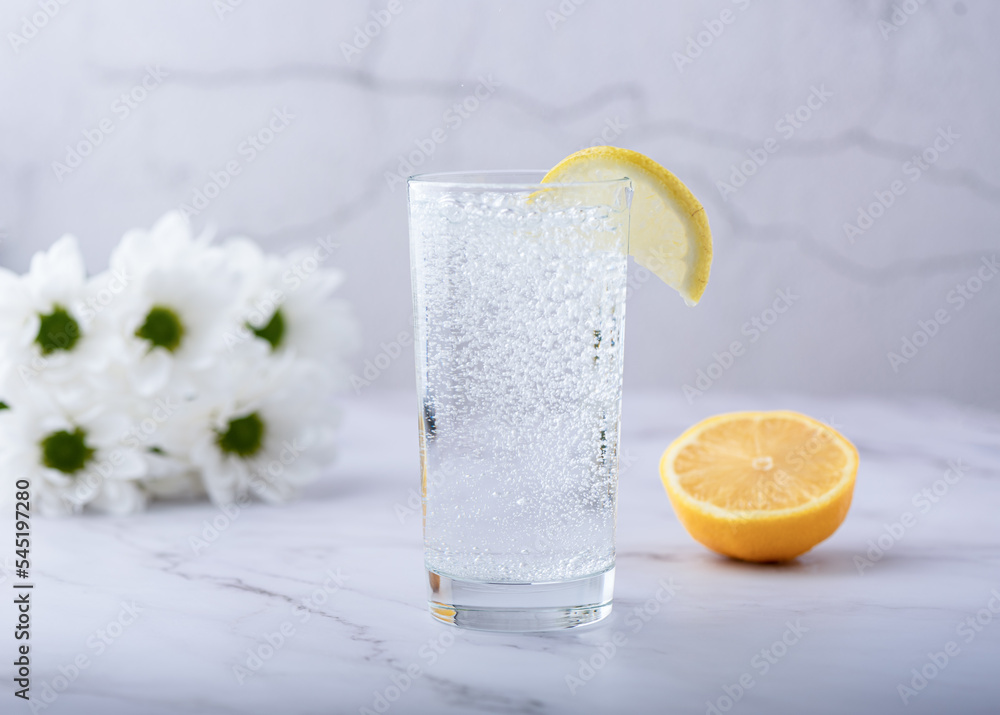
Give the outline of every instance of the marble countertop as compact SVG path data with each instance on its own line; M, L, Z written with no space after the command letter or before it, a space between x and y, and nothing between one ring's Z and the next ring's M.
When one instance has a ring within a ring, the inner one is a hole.
M794 397L755 399L708 394L691 407L676 397L633 394L626 388L615 610L602 624L572 631L533 635L502 635L464 631L437 624L426 611L418 509L412 509L417 479L413 397L404 393L366 394L348 403L341 457L329 476L293 504L281 507L252 504L228 515L207 504L164 504L136 518L88 517L35 522L32 692L46 713L81 715L204 713L479 713L997 713L1000 707L1000 415L938 402ZM858 445L862 458L854 504L841 530L815 550L787 566L755 566L719 558L692 541L677 523L657 476L658 455L682 428L709 414L734 409L798 408L837 426ZM30 712L7 692L0 712ZM9 689L10 649L1 668Z

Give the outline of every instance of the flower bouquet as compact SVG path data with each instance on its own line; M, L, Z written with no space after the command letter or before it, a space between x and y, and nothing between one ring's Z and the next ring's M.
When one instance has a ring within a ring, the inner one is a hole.
M283 501L330 464L338 414L330 396L348 381L345 356L357 347L357 330L345 303L330 297L344 277L327 263L332 251L328 240L282 257L266 254L250 239L234 238L216 244L208 234L195 238L183 214L167 213L151 230L130 230L113 251L107 271L87 277L76 240L68 235L32 259L29 272L22 276L0 268L0 473L8 484L0 499L12 499L16 480L29 480L35 508L46 514L75 513L85 508L119 514L140 511L152 499L207 496L222 505L253 495L268 501Z

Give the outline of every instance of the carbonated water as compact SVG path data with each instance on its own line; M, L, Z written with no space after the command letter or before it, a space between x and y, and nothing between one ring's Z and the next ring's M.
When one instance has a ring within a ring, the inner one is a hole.
M628 187L618 186L541 194L516 189L448 194L410 183L410 223L416 334L426 567L431 571L457 579L488 582L533 583L578 579L613 568L628 230Z

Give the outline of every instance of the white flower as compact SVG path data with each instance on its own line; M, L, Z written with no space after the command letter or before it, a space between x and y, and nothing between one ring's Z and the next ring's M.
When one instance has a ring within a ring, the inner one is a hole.
M150 498L209 498L223 505L253 492L267 501L283 501L331 463L336 413L329 394L347 381L346 354L357 348L358 332L344 302L330 298L344 276L323 262L330 256L328 244L282 257L269 256L247 239L235 239L216 247L208 236L194 238L185 216L173 211L148 230L129 231L112 254L109 270L88 279L75 239L67 236L33 258L30 271L22 277L0 268L0 504L13 498L15 480L29 479L34 508L44 514L77 512L85 508L122 514L141 510Z
M136 450L145 463L143 489L152 498L204 496L204 490L199 484L191 485L193 477L197 482L197 475L191 472L189 465L166 451L163 446L165 430L173 420L184 420L184 404L191 398L181 390L164 389L150 395L140 395L132 389L129 367L122 362L115 362L95 383L96 389L107 399L118 399L122 410L127 413L129 421L126 429L121 436L121 443Z
M129 283L109 307L121 345L119 356L129 368L133 387L141 396L151 395L167 387L191 394L197 389L199 374L215 364L224 347L224 337L235 310L236 277L224 262L224 254L205 239L193 240L188 222L180 213L166 214L149 232L133 231L126 235L111 256L111 272L131 276Z
M348 370L344 357L357 349L360 341L356 325L345 301L332 299L331 295L343 281L343 272L331 266L324 268L323 263L329 256L330 247L317 245L316 249L302 249L281 257L265 254L254 241L239 238L227 240L223 245L228 261L241 275L239 320L226 337L226 343L230 350L244 344L271 352L276 356L289 355L321 364L331 386L346 385Z
M78 393L68 397L40 384L18 387L7 395L9 409L0 410L0 480L6 482L0 500L9 499L14 492L15 479L29 479L34 504L42 514L64 514L78 511L87 505L98 510L118 514L131 513L143 509L147 498L135 480L143 476L147 467L137 448L122 442L129 420L128 414L117 405L114 399Z
M200 470L208 495L216 504L227 504L252 492L267 501L283 501L292 496L300 486L316 478L332 459L333 437L337 415L319 371L313 366L285 358L262 359L248 353L231 359L216 375L212 388L185 405L184 414L164 428L164 445L168 453L182 457L191 467Z
M100 284L88 281L76 239L68 235L57 241L48 251L34 254L28 274L20 276L0 267L0 385L13 380L23 384L39 379L61 390L78 390L89 375L95 374L107 365L113 353L111 333L102 322L93 320L85 305Z

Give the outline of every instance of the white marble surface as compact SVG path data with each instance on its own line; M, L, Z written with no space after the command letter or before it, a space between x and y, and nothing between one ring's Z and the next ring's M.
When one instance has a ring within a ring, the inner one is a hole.
M623 447L627 467L621 476L615 612L602 625L544 635L499 635L461 631L435 623L426 611L418 514L401 513L417 484L415 428L411 394L370 396L349 404L342 457L328 476L297 502L284 507L249 506L198 555L189 541L220 513L209 505L165 505L135 519L82 518L35 523L34 686L39 697L46 683L64 688L43 712L59 715L153 715L179 713L357 713L376 704L376 692L392 697L391 713L703 713L744 676L754 682L730 713L996 713L1000 708L1000 613L969 642L956 630L962 621L987 607L1000 582L1000 415L939 402L707 396L693 408L669 395L643 394L626 388ZM682 428L711 412L745 408L796 408L836 424L858 445L862 458L854 504L841 530L811 553L786 566L754 566L718 558L690 540L675 519L657 476L657 456ZM896 687L951 640L961 648L942 671L904 706ZM908 510L917 521L877 562L860 574L854 558ZM913 496L943 478L949 461L961 460L965 473L923 514L914 507ZM566 682L610 640L625 644L574 693ZM233 670L284 627L286 640L240 684ZM784 636L789 622L802 634L764 674L762 651ZM81 654L88 664L71 683L59 678ZM5 691L0 712L29 712ZM418 676L397 696L392 687L408 669ZM122 603L136 605L137 617L122 613ZM646 603L651 613L642 619L634 611ZM670 598L659 584L670 583L677 593ZM8 684L9 652L0 671Z
M1000 323L1000 280L993 280L959 312L946 296L996 250L1000 212L1000 81L1000 4L992 0L856 0L847 3L775 0L401 0L402 10L355 56L341 50L390 0L211 0L91 0L60 5L58 14L16 51L8 39L38 8L38 0L5 0L0 43L0 264L23 270L32 253L70 230L79 235L90 269L100 269L125 229L150 224L167 209L189 201L231 160L242 170L194 219L198 227L214 223L223 235L243 231L273 249L310 244L329 234L342 246L332 259L348 273L344 291L357 307L365 338L357 369L411 325L404 188L385 179L438 128L447 137L415 169L433 171L546 167L596 139L645 152L676 172L705 204L716 242L712 281L699 310L691 311L654 280L631 294L628 378L632 384L679 391L736 339L749 350L721 380L721 389L936 394L986 406L1000 404L1000 381L988 377L1000 359L1000 333L981 327ZM941 308L954 317L903 369L894 370L886 357ZM907 191L853 244L842 228L898 179ZM743 326L769 308L778 290L790 288L801 299L752 347ZM770 138L780 147L735 195L722 196L717 185ZM106 119L114 129L71 174L57 177L52 165ZM960 135L916 181L902 168L949 127ZM287 108L296 118L259 153L240 150L248 136L265 129L275 108ZM483 77L499 83L494 92L457 124L453 108L475 90ZM129 112L114 104L146 78L148 65L167 73ZM410 386L414 368L408 354L380 376L380 388ZM733 19L701 49L687 46L726 10ZM831 94L814 112L804 106L816 86ZM917 10L887 32L897 3ZM794 128L783 117L800 109L806 120ZM681 72L674 53L698 54ZM688 350L673 350L675 330L682 330Z

